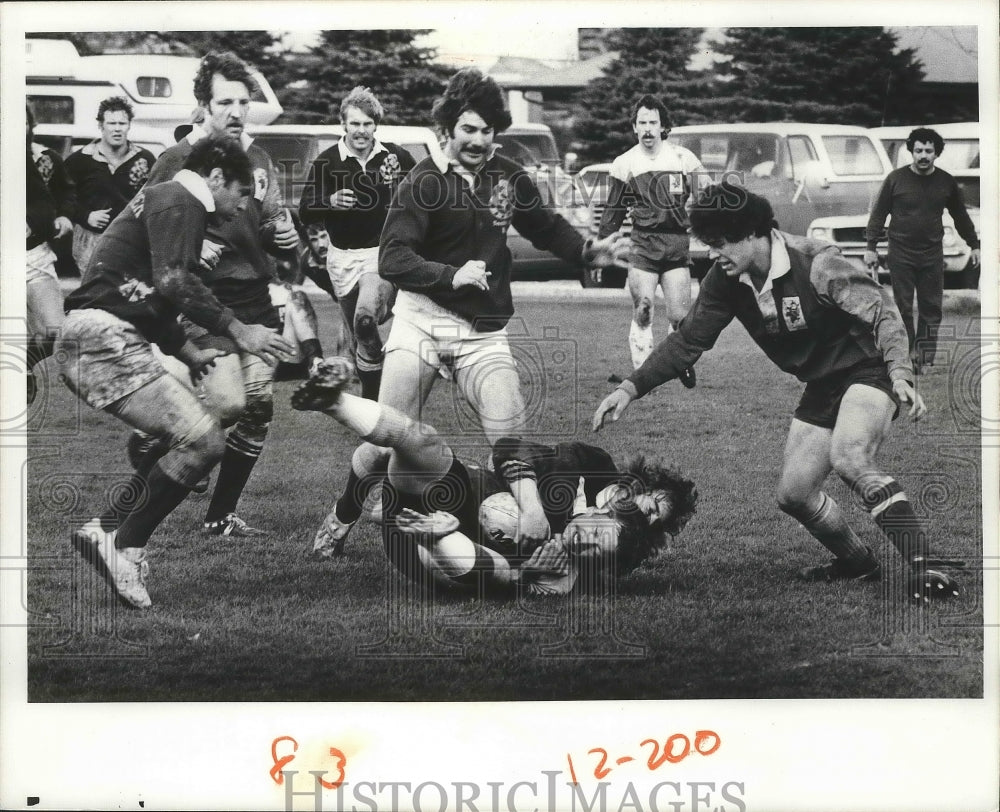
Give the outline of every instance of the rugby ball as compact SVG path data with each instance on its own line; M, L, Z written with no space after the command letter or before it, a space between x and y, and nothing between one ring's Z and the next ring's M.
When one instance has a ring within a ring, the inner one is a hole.
M479 519L480 525L487 537L498 543L506 543L513 544L517 536L519 520L519 508L513 494L506 492L502 492L491 495L482 501L479 510Z

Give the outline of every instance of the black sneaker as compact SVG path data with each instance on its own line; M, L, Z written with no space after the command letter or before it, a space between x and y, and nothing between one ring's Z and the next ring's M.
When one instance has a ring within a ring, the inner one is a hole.
M294 409L302 411L324 411L336 405L343 390L349 385L354 372L354 366L349 359L341 357L332 357L321 360L310 378L296 388L291 397L291 404Z
M849 564L841 558L833 558L829 563L805 568L799 571L799 578L804 581L815 582L830 582L840 580L879 581L882 575L881 566L872 559L870 565L860 567Z
M680 372L679 379L683 386L689 389L695 388L697 383L695 368L689 367Z
M932 600L945 600L960 596L960 591L957 582L951 576L940 570L931 568L927 565L964 567L966 562L947 559L923 558L917 557L911 563L907 577L908 595L913 601L920 603L928 603Z

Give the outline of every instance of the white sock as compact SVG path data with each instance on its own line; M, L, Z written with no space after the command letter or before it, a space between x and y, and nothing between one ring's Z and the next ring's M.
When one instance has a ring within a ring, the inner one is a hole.
M653 332L651 326L641 327L634 321L630 322L629 341L629 345L633 367L636 369L642 365L651 353L653 348Z

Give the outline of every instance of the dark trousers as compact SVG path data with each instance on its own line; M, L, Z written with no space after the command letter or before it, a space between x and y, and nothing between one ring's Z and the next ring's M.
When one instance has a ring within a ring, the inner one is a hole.
M918 262L894 259L890 251L888 263L894 299L904 323L908 337L911 357L921 364L932 364L936 355L939 325L942 319L943 279L943 257ZM917 319L914 327L913 303L915 291L917 298Z

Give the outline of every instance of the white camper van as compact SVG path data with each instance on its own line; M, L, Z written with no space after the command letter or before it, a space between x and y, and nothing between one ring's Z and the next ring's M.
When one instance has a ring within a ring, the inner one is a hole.
M116 94L126 97L135 109L134 123L171 131L176 126L189 122L196 103L193 91L193 82L200 60L192 57L145 54L128 54L80 56L73 44L67 40L28 39L26 43L26 96L39 124L79 124L93 122L100 101ZM283 110L266 79L255 70L252 75L257 85L252 91L248 122L266 125L279 116Z

